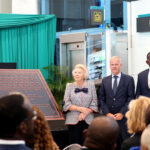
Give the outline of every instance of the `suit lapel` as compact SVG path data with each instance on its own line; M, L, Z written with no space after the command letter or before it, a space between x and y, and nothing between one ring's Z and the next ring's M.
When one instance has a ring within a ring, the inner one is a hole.
M111 93L112 94L113 94L112 85L112 76L111 74L108 78L108 88Z
M150 89L148 85L148 76L149 70L148 68L145 72L144 77L145 81L145 85L146 84L148 89Z

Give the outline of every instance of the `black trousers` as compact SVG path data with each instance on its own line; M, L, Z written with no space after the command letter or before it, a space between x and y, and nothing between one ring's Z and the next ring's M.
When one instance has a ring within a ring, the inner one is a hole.
M124 140L130 137L130 135L127 130L127 126L126 123L127 119L126 118L122 118L124 119L117 121L119 125L120 129L120 134L117 141L117 148L114 150L120 150L121 149L121 145Z
M74 125L68 125L69 137L69 144L77 143L81 145L83 145L84 140L83 131L88 128L89 125L84 121L79 121L78 124Z
M127 126L126 121L127 123L127 119L125 117L121 120L117 121L119 125L120 129L120 132L122 140L124 140L130 137L130 135L127 130Z

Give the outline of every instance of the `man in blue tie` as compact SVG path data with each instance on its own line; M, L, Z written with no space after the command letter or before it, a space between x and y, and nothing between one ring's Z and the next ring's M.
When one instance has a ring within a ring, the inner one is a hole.
M113 56L110 60L110 68L112 73L113 74L104 78L103 78L100 90L99 96L100 108L105 115L113 118L117 121L120 127L121 132L121 136L122 140L126 139L129 135L127 132L126 121L125 114L128 108L128 104L133 98L134 100L135 92L134 94L135 87L133 77L130 76L125 74L121 73L121 66L122 68L121 59L117 56Z

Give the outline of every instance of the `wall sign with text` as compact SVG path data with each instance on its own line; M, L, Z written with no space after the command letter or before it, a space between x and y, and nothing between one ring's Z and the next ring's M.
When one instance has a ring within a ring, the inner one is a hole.
M146 16L148 17L143 17L137 18L137 32L150 32L150 16Z
M90 24L93 25L100 25L104 23L104 9L100 8L102 9L99 9L93 8L89 10L90 12Z
M64 120L64 118L48 86L39 69L0 69L0 97L8 94L11 92L20 92L24 94L25 94L32 104L33 105L38 107L43 113L47 120Z

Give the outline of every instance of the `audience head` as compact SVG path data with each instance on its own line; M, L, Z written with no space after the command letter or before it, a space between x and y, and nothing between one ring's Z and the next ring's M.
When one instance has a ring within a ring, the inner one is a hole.
M141 150L150 150L150 126L148 125L144 130L141 137Z
M34 134L26 139L25 138L26 142L26 145L29 147L34 149L35 150L59 150L59 148L54 141L47 122L45 119L44 115L43 114L39 109L38 107L34 106L33 105L33 110L37 112L37 118L34 122Z
M105 116L101 116L94 119L93 120L87 131L86 140L85 138L84 146L85 146L92 149L99 150L114 150L116 146L116 142L119 134L119 128L118 124L113 118Z
M144 97L145 96L140 96L138 99L134 100L132 100L129 104L129 111L126 113L127 121L128 132L131 133L142 133L142 132L146 126L145 121L145 116L147 108L150 106L150 98Z
M0 139L15 139L19 140L23 139L27 136L32 134L33 132L33 123L34 123L33 119L34 115L32 107L30 103L26 97L20 93L12 93L12 94L5 96L1 97L0 100L0 120L1 118L0 127Z
M81 64L77 64L74 68L74 70L72 72L73 76L75 80L75 81L79 81L82 80L80 81L87 79L89 74L88 70L85 65Z
M150 52L148 52L147 57L146 63L150 66Z
M113 56L110 60L110 68L113 75L116 75L120 73L122 65L121 63L121 59L117 56Z
M150 106L149 106L146 111L145 120L146 126L150 124Z

